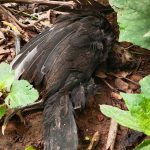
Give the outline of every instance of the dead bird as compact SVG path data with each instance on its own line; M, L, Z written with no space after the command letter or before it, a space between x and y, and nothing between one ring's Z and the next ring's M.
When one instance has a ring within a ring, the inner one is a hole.
M27 80L35 86L39 91L44 100L43 125L44 123L44 150L77 150L78 142L77 129L74 117L74 111L73 107L79 104L75 103L85 104L86 98L84 97L89 87L87 83L89 82L91 77L98 65L106 60L111 49L114 39L114 35L113 30L110 24L105 17L98 13L86 12L86 13L62 15L58 17L56 23L52 27L47 29L36 37L34 38L22 48L20 52L13 62L12 68L16 70L16 76ZM75 101L79 93L81 97L80 100Z

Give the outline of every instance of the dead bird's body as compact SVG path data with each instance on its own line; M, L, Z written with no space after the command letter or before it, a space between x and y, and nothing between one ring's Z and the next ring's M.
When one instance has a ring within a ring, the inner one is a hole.
M75 90L74 89L79 87L83 84L87 83L90 79L98 64L101 63L107 59L108 54L111 49L114 37L114 35L111 27L107 20L102 16L98 14L86 13L81 14L74 14L64 15L59 17L56 22L51 28L46 30L39 35L24 46L20 53L16 58L13 63L13 67L16 71L17 76L25 79L34 84L36 88L40 91L42 96L45 101L44 106L44 113L43 117L44 123L44 150L76 150L78 145L77 130L75 121L73 113L73 107L77 101L73 98L76 97L78 92L71 93ZM81 99L81 101L85 98Z

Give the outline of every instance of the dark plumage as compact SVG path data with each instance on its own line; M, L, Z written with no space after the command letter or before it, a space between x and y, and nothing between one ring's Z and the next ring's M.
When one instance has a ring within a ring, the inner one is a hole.
M60 16L52 27L47 29L35 38L34 38L22 48L21 53L17 56L12 65L15 70L16 68L17 76L28 80L32 83L34 83L35 87L38 88L42 95L45 100L44 109L44 150L76 150L78 144L77 131L73 113L73 106L79 105L76 102L75 97L81 96L81 100L85 102L85 98L83 98L84 92L81 94L79 94L80 89L84 91L82 84L86 84L90 79L98 64L106 60L111 49L114 37L114 35L111 26L106 19L102 16L98 14L88 13L84 13L80 14L72 14ZM79 103L79 100L76 101Z

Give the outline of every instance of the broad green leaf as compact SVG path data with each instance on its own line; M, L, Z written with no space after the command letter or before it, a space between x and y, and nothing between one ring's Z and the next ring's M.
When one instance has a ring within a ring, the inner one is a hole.
M37 150L31 145L26 148L24 149L27 150Z
M150 112L150 99L145 98L143 95L144 94L134 94L120 93L124 100L128 108L132 115L136 116L136 115L140 116L144 115L143 117L145 118L146 116L149 120Z
M0 66L0 90L7 89L9 89L14 80L15 76L15 74L13 70L12 70L10 65L6 63L1 63Z
M150 10L150 1L148 0L135 0L137 1L129 0L109 0L110 5L112 6L117 13L117 21L119 25L120 30L119 41L127 41L140 46L144 48L146 48L150 50L150 39L149 35L150 31L150 16L149 18Z
M7 110L7 109L4 105L0 105L0 119L4 116Z
M107 105L100 105L100 109L102 113L108 117L109 117L113 119L123 126L128 127L135 130L140 131L142 131L140 127L137 122L137 120L133 117L131 115L129 111L125 111L120 109L119 108Z
M140 113L136 115L134 114L136 113L132 114L131 115L130 111L126 111L119 109L119 108L107 105L101 105L100 108L102 113L108 117L112 118L113 119L123 126L133 129L138 131L143 132L148 135L150 135L150 128L149 126L150 120L147 115L145 118L145 113L143 116L143 111L141 115Z
M131 113L134 109L138 107L138 108L141 107L141 103L146 99L141 95L143 94L133 94L123 93L121 92L120 94L124 100L126 105L130 112L131 110Z
M150 150L150 139L147 139L145 140L134 149L135 150Z
M126 104L132 117L136 120L138 125L141 129L140 130L149 135L150 135L150 125L149 127L150 119L150 99L145 99L147 98L143 97L143 94L131 94L121 93L121 95L125 101Z
M139 82L141 86L141 90L145 97L149 99L150 99L150 75L149 75L145 77L141 80L139 81L141 82Z
M129 111L127 111L121 110L115 107L104 105L101 106L101 111L107 116L112 118L122 125L138 131L144 132L145 134L150 135L150 91L150 76L147 76L140 81L141 89L141 94L135 94L121 93L121 95L123 98Z
M14 108L26 106L26 105L31 104L37 100L39 96L38 91L35 89L33 87L28 81L24 80L16 80L18 81L14 81L14 83L12 85L10 92L7 97L6 96L5 102L8 106L10 108Z

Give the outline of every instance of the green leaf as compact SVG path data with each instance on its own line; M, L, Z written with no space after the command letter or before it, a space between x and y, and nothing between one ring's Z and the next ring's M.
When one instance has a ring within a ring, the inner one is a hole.
M141 89L141 94L135 94L121 93L121 95L123 98L129 111L127 111L121 110L115 107L104 105L101 106L101 111L107 116L112 118L122 125L138 131L144 132L145 134L150 135L150 76L147 76L140 81Z
M34 147L30 145L30 147L29 145L26 149L25 147L25 150L36 150Z
M145 118L145 117L149 119L150 113L150 99L144 98L146 97L142 94L132 94L120 93L124 100L131 114L135 116L139 117L143 115L143 118Z
M137 1L129 0L109 0L110 5L112 6L117 13L117 21L119 25L120 30L119 41L127 41L140 46L144 48L146 48L150 50L150 39L149 35L150 31L150 16L149 18L150 10L150 1L148 0L135 0Z
M100 105L100 109L102 113L108 117L109 117L113 119L123 126L128 127L135 130L140 131L141 131L141 129L137 122L137 120L133 117L131 115L129 111L125 111L120 109L119 108L107 105Z
M144 114L143 112L135 115L135 113L133 114L130 113L130 111L126 111L119 109L119 108L107 105L101 105L100 108L102 113L108 117L112 118L113 119L123 126L133 129L138 131L143 132L148 135L150 135L150 129L149 125L150 121L149 116Z
M13 70L12 70L10 65L6 63L1 63L0 66L0 90L7 89L5 88L9 89L14 80L15 76L15 74Z
M129 111L133 112L132 111L134 112L137 107L139 107L137 108L141 107L141 103L146 99L141 95L143 94L131 94L123 93L121 92L120 94L124 100L126 104L126 105L129 110Z
M141 80L139 81L141 82L139 82L141 86L141 90L145 97L149 99L150 99L150 75L149 75L145 77Z
M25 106L29 104L31 104L37 100L39 96L38 91L35 89L33 87L28 81L24 80L20 80L18 81L19 80L15 81L14 82L12 85L10 92L7 97L6 96L5 102L8 106L10 108L16 108Z
M134 149L135 150L150 150L150 140L148 139L145 140Z
M4 105L0 105L0 119L4 116L7 110L7 109Z

